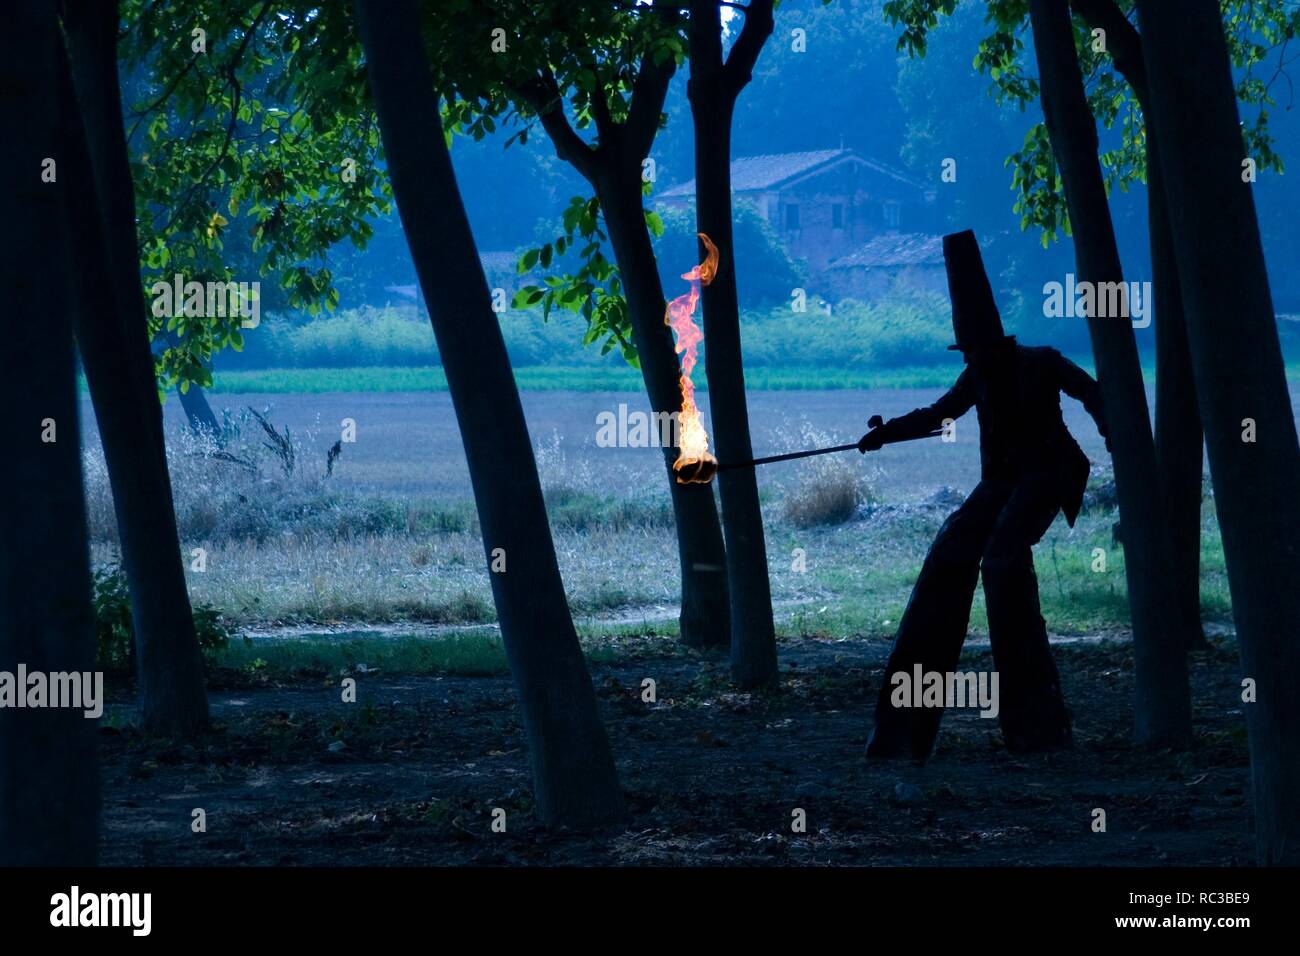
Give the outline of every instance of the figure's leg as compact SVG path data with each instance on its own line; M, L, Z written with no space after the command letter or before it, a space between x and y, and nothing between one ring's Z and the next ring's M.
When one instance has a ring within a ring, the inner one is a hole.
M1069 746L1071 738L1070 718L1062 696L1058 672L1053 661L1040 608L1037 580L1033 565L1031 546L1041 539L1060 508L1055 479L1040 474L1019 482L999 517L983 555L982 569L991 644L999 685L999 719L1008 748L1019 752Z
M945 521L928 553L900 623L885 671L875 710L875 724L867 748L868 757L900 757L909 754L923 761L932 749L942 716L942 708L917 708L895 707L892 700L895 690L894 675L901 672L911 680L919 663L923 672L953 670L960 655L985 544L1011 489L1004 483L981 481L962 506Z

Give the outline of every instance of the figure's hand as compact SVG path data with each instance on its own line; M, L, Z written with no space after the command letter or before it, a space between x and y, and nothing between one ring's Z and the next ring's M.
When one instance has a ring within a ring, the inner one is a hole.
M874 428L862 436L857 445L859 451L862 453L869 451L878 451L884 446L883 435L879 428Z

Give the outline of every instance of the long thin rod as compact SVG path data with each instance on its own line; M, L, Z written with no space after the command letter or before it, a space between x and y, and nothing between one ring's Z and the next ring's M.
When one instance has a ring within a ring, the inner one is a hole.
M719 464L717 471L726 471L784 461L792 460L857 449L857 442L823 448L800 451L759 458L745 462ZM940 429L916 437L921 438L938 436L942 433ZM895 442L885 442L889 444Z
M798 459L820 455L844 451L857 448L857 443L836 446L789 453L759 458L746 462L719 464L718 471L732 470L783 461Z

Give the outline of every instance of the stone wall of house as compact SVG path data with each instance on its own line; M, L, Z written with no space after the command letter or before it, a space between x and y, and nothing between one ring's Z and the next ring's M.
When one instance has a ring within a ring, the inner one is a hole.
M905 229L917 203L904 185L852 163L845 163L825 172L791 184L774 193L765 193L760 204L792 257L806 259L813 274L819 273L829 262L858 248L870 237L889 230Z

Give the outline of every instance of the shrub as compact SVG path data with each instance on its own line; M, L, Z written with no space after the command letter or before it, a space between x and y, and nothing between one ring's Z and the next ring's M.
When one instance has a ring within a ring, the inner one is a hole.
M406 531L413 535L422 535L432 533L463 533L474 531L477 526L477 517L472 505L464 503L443 507L411 502L406 504Z
M889 299L869 305L852 300L842 301L828 315L810 294L806 312L795 312L786 304L758 314L746 314L743 323L746 366L787 368L792 366L844 368L918 366L955 363L955 357L945 349L952 340L949 306L941 296L919 291L900 291Z
M229 642L231 631L224 621L222 613L210 604L200 604L193 607L194 623L199 646L206 665L212 667Z
M133 645L132 612L126 578L118 565L113 564L96 570L93 579L93 603L96 625L97 669L109 673L129 673L132 668L134 653Z
M399 365L439 365L432 331L428 323L412 310L363 308L316 319L293 328L284 335L276 350L284 363L300 367L325 367L343 364L388 366Z
M790 524L800 528L840 524L852 519L864 498L859 478L846 474L823 476L816 481L804 483L795 493L788 493L783 500L784 517Z
M800 462L794 483L786 488L782 503L783 516L791 525L801 528L840 524L853 519L860 505L871 499L870 480L863 474L861 462L855 457L847 453L808 458ZM817 430L805 418L796 430L778 430L778 442L791 451L846 443L845 439Z
M93 578L93 605L96 623L97 670L115 674L130 674L134 668L133 615L126 576L118 564L111 564L95 570ZM193 618L198 643L206 664L210 666L228 643L230 634L220 611L208 604L200 604L193 607Z
M255 331L245 332L246 346L243 352L224 351L215 359L219 371L276 368L433 367L442 365L427 317L413 306L377 308L365 307L314 317L277 315L267 316ZM541 308L508 310L498 316L512 366L620 365L613 356L601 357L598 349L584 348L582 344L587 327L582 317L562 311L543 322Z
M916 293L871 306L865 306L851 301L840 304L839 311L858 318L863 331L864 359L867 364L877 367L936 364L949 354L945 351L952 340L951 309L942 297L925 293Z

